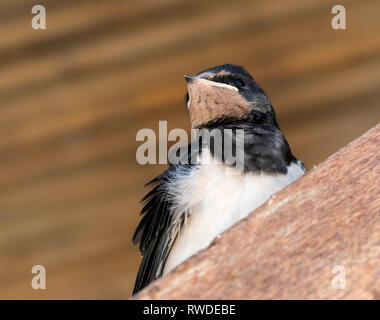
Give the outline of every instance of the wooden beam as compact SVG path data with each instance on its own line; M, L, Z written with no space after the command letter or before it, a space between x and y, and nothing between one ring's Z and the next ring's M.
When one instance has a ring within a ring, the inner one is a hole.
M278 193L244 220L240 222L224 233L207 248L186 261L169 274L153 283L133 298L140 299L380 299L380 186L379 182L380 170L380 123L377 126L332 156L305 176Z

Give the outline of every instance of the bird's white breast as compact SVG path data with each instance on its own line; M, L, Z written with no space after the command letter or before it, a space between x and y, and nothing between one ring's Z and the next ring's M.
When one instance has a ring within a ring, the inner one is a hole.
M172 185L170 193L175 197L175 213L187 212L187 217L172 247L164 268L164 275L196 252L208 246L217 235L224 231L265 202L272 195L305 173L299 164L291 164L288 168L288 174L245 173L232 174L231 169L222 164L215 164L209 152L204 152L200 161L200 165L198 169L180 178L176 183Z

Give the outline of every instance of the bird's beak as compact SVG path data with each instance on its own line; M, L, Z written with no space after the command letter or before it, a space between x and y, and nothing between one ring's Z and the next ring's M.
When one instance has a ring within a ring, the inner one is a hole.
M188 75L184 75L186 82L189 83L193 82L196 78L197 80L197 77L196 76Z

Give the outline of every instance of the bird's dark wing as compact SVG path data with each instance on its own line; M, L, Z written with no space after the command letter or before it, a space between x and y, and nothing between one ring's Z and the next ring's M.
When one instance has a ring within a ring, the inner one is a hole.
M142 200L145 204L141 212L144 215L136 230L132 240L134 244L140 243L140 251L143 257L137 276L133 292L133 294L137 292L162 275L163 269L171 247L177 235L184 216L181 214L173 220L172 214L174 206L172 197L168 193L168 183L175 181L176 177L179 173L182 175L191 170L191 165L183 164L172 165L163 173L147 184L155 186Z

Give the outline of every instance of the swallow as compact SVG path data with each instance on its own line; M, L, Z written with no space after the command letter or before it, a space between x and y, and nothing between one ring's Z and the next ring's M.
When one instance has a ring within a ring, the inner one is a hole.
M231 135L232 146L243 145L243 156L237 159L242 163L242 169L230 175L225 169L234 170L234 166L218 153L219 161L209 161L217 157L215 143L198 143L199 147L195 157L193 151L188 153L188 160L169 165L168 169L148 183L153 188L143 199L142 218L136 229L132 240L133 244L140 243L139 247L142 257L133 292L136 293L156 279L168 273L188 258L209 245L215 237L249 214L266 201L274 194L306 173L305 165L293 155L288 143L279 127L274 110L269 99L250 74L241 66L226 64L202 71L195 76L185 75L187 83L187 93L186 98L191 128L206 131L214 130ZM236 133L243 131L243 136Z

